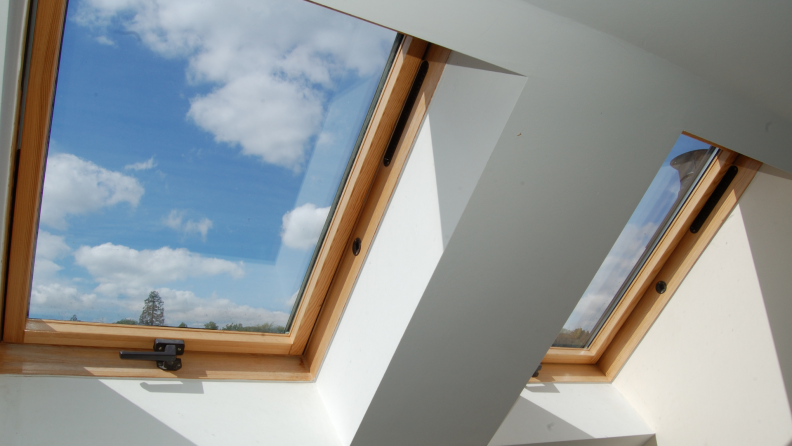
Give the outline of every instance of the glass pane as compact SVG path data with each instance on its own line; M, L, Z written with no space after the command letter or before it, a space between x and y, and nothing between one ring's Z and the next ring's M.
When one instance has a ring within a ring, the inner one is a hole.
M716 149L695 139L681 135L623 230L619 236L553 344L554 347L587 348L593 339L663 234L707 166L715 155Z
M249 1L140 0L133 2L71 0L67 14L47 162L29 314L33 318L256 331L284 332L300 291L370 107L376 95L397 35L393 32L301 0Z

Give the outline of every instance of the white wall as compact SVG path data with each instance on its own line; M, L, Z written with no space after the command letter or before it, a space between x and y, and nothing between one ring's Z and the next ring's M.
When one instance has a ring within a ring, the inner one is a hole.
M443 250L431 138L431 122L426 118L384 219L369 252L344 314L343 322L336 332L332 345L317 379L323 398L344 445L351 442L392 355Z
M792 266L792 176L764 165L747 189L738 204L617 377L614 384L656 432L658 445L749 445L785 446L792 441L792 417L789 395L792 372L790 341L792 334L791 314Z
M274 383L160 380L71 378L65 377L31 377L0 375L0 428L3 446L62 445L137 445L146 444L191 445L251 445L336 446L340 444L314 383Z
M580 445L639 446L643 445L653 436L653 432L618 391L610 383L537 383L526 385L509 413L490 442L488 446L501 446L555 444L562 441L578 441Z
M443 250L443 242L451 233L490 155L525 78L459 54L452 54L411 154L368 257L316 384L104 379L0 376L0 424L0 431L13 433L11 444L139 444L159 439L177 444L234 444L319 445L350 444L392 355ZM44 417L49 421L46 429L38 429L38 421ZM383 277L391 278L387 287L383 287ZM95 433L90 426L100 423Z
M488 163L461 174L464 200L444 206L440 154L432 148L439 217L425 227L426 253L403 269L426 283L376 274L381 288L403 286L404 306L378 315L381 326L367 326L352 342L342 330L366 312L366 301L381 294L354 292L317 384L286 389L272 383L201 383L204 394L157 395L140 381L5 377L0 412L23 437L53 441L59 431L88 433L94 421L119 424L124 416L105 416L115 409L175 441L194 441L193 431L207 444L235 436L234 409L224 415L226 407L249 408L254 414L244 435L253 440L294 427L300 416L323 417L318 395L327 407L327 422L338 430L342 445L482 445L490 441L643 194L657 168L683 129L791 171L792 124L777 114L719 88L668 61L592 28L517 0L482 1L466 0L328 0L320 2L442 45L526 76L500 91L498 82L484 90L512 94L478 119L496 144L475 143L468 154ZM785 254L758 234L752 242L765 248L754 254L760 284L777 348L792 339L781 323L788 314L788 267L773 261ZM747 232L783 233L789 216L764 207L769 219L744 217ZM262 400L285 405L289 417L267 417ZM346 372L362 364L372 358L368 383ZM388 215L376 240L397 254L405 248L384 236ZM637 399L629 398L652 428L660 429ZM421 162L407 168L431 173L427 150ZM330 434L301 432L307 445ZM485 70L484 77L516 79L506 72ZM451 121L448 130L464 132L473 124ZM374 355L368 337L393 354ZM424 216L431 210L429 194L416 209ZM43 429L36 419L46 413L55 421ZM447 138L449 150L469 138ZM443 208L455 223L449 230L443 222ZM430 110L429 133L440 126ZM739 374L719 391L733 391ZM777 352L784 362L792 349ZM23 401L29 394L36 397L30 405ZM742 362L729 373L746 369ZM125 439L135 438L120 427ZM71 410L82 397L87 402Z
M452 53L382 223L373 242L317 381L330 415L344 444L351 442L410 319L472 193L526 79L458 53Z
M527 81L411 319L355 435L353 445L476 445L490 441L601 263L681 131L688 131L773 165L792 171L792 124L774 112L623 40L519 0L403 0L320 0L322 4L410 34L526 76ZM639 10L652 2L637 2Z

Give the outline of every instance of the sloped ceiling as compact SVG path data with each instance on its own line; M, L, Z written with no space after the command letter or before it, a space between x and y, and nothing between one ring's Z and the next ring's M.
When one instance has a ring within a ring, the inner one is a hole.
M546 10L569 18L623 40L655 54L732 93L792 120L792 1L721 0L674 0L652 1L618 0L565 0L526 0L527 2Z
M726 31L701 46L700 52L717 54L710 63L676 62L658 52L672 42L651 51L571 17L575 3L560 14L522 0L320 0L323 5L423 39L527 77L526 81L471 197L409 323L354 436L353 445L484 445L491 439L598 268L680 133L685 130L792 173L792 111L776 89L786 91L784 70L789 66L759 68L754 75L777 80L775 88L765 87L747 74L730 76L720 73L700 75L692 71L740 57L752 57L753 46L761 43L779 53L789 47L762 36L735 50L725 43ZM674 34L687 10L682 4L657 33ZM637 23L663 16L652 12L648 2L639 3ZM607 15L609 11L591 6L593 12L580 11L581 17ZM693 57L697 49L686 48L675 57ZM698 9L706 10L710 0L697 0ZM730 23L740 23L740 14L733 11ZM757 19L753 29L768 28ZM771 64L769 56L754 63ZM760 105L763 101L775 101L773 107ZM631 19L630 13L611 22ZM720 32L717 22L709 27Z

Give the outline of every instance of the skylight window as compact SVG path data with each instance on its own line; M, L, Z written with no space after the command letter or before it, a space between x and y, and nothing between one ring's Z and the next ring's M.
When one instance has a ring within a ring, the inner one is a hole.
M61 54L44 183L29 313L30 318L270 332L287 331L348 170L394 44L396 33L303 1L139 1L125 4L83 0L69 2Z
M554 342L552 347L587 348L592 342L687 199L707 167L717 154L717 149L708 144L682 134L663 164L634 212Z

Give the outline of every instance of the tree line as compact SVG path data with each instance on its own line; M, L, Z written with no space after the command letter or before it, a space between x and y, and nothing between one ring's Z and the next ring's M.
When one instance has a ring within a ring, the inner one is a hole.
M157 291L151 291L145 300L143 309L140 316L137 321L130 318L124 318L116 322L116 324L131 325L160 326L165 326L164 309L164 303L161 297ZM222 329L214 321L210 321L204 324L204 329L249 332L282 333L286 331L285 326L279 325L272 323L265 323L257 325L250 325L246 326L240 323L230 323L225 325ZM186 323L182 322L176 328L189 328ZM76 321L76 315L71 319Z
M573 329L575 330L562 329L553 344L556 347L561 347L578 348L582 345L587 344L591 336L591 331L580 328Z

